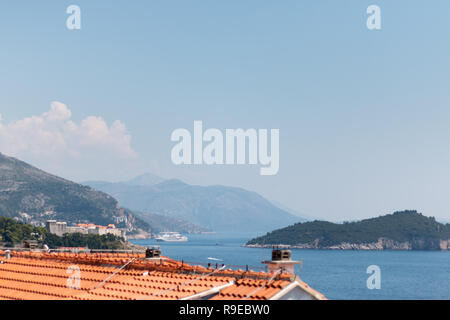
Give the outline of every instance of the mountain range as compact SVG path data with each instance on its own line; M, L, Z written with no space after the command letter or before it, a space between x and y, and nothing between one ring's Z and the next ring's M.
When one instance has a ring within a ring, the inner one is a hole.
M205 228L181 219L171 217L158 214L144 213L137 211L133 211L136 216L146 221L151 227L153 233L170 232L176 231L177 232L187 234L193 234L208 233L212 231L211 229Z
M114 224L121 228L127 228L130 234L139 233L141 236L147 232L174 231L193 233L209 231L236 231L263 232L301 221L301 219L280 208L256 193L239 188L220 186L198 186L190 185L176 179L167 180L151 174L141 175L129 181L116 183L93 181L79 184L43 171L20 160L0 153L0 215L36 225L41 225L50 219L65 221L69 224L82 223L92 223L102 225Z
M264 232L304 220L278 207L257 193L238 188L218 185L210 186L202 186L190 185L178 179L165 180L152 175L147 174L128 181L122 182L88 181L82 183L93 188L109 194L118 200L120 205L139 213L139 217L152 224L152 214L180 220L188 222L200 227L215 231Z
M6 156L0 153L0 215L13 218L25 222L30 222L36 224L43 224L46 220L53 219L61 221L65 221L69 224L74 223L87 222L102 225L114 224L121 228L127 228L129 232L150 231L150 225L138 218L129 210L119 206L118 202L111 196L105 193L56 176L43 171L15 158Z

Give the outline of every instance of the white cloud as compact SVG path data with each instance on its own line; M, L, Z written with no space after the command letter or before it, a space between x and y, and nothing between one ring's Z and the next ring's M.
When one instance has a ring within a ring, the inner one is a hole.
M60 162L67 159L79 161L88 160L108 161L132 159L137 159L137 154L131 146L131 136L127 133L126 126L118 119L109 126L101 117L93 116L88 116L78 124L71 120L72 113L66 105L60 102L53 102L49 111L37 116L32 116L5 124L0 114L0 152L25 160L35 160L39 163L43 163L49 159L56 160Z

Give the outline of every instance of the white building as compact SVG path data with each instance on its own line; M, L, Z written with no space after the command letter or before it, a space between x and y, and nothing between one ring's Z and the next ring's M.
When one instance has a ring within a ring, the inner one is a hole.
M46 227L47 231L58 236L62 236L67 233L95 234L100 235L112 234L116 236L124 238L126 241L126 230L124 229L117 228L112 224L105 226L90 224L78 224L75 226L67 226L67 222L58 222L55 220L47 220Z

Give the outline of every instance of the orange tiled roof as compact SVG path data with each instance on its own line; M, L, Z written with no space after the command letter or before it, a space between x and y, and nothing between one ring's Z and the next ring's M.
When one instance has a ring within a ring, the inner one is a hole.
M92 227L96 227L96 225L91 223L89 224L80 223L76 225L79 227L87 228Z
M82 251L86 251L89 249L86 247L59 247L58 250L65 251L78 252Z
M282 280L277 280L273 281L262 279L258 280L252 279L241 279L236 281L233 285L220 291L219 294L212 298L212 300L240 300L244 299L251 300L267 300L279 292L285 287L291 283L290 281Z
M286 274L277 277L268 283L272 274L261 272L234 270L222 270L190 265L182 262L167 258L152 260L144 260L145 254L117 253L76 253L68 252L52 253L11 251L11 259L7 260L3 259L6 253L0 250L0 258L3 262L0 266L0 299L10 299L19 300L23 299L42 300L58 299L71 300L101 300L180 299L205 293L216 288L222 289L214 299L242 299L259 287L264 286L248 299L267 300L292 282L291 276ZM70 289L68 278L74 275L73 270L79 270L79 289ZM123 269L117 268L126 265Z

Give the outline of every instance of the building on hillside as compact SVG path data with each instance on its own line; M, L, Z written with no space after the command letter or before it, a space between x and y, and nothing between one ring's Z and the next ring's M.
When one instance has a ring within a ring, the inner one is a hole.
M273 267L283 261L284 268L276 269L272 268L272 272L257 272L250 270L236 270L228 269L224 266L215 268L192 265L161 256L160 252L150 251L146 253L92 253L12 251L6 252L0 250L0 299L25 300L327 300L322 294L312 289L295 274L290 273L291 268L290 264L297 262L288 260L273 260ZM72 278L75 271L79 278Z
M124 238L126 241L126 229L116 228L114 224L109 224L108 226L104 226L92 224L78 224L75 226L67 226L67 222L58 222L55 220L48 220L46 224L46 228L48 232L61 236L67 233L95 234L100 235L112 234L116 236Z

